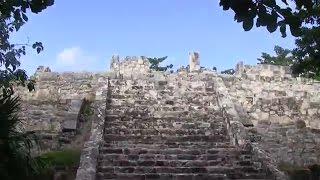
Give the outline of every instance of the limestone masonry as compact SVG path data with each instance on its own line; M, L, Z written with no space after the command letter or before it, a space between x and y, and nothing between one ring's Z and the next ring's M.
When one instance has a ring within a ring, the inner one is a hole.
M49 68L40 66L34 75L37 83L35 91L29 92L25 88L17 87L16 94L21 96L22 100L21 116L25 121L26 130L38 132L43 138L43 149L59 149L67 147L82 147L82 154L76 180L135 179L190 179L194 180L213 179L288 179L287 175L278 169L278 165L282 163L294 164L305 167L320 163L320 84L309 79L293 78L290 73L290 68L270 65L261 65L250 66L237 63L235 75L226 75L200 68L199 54L193 51L189 56L189 69L182 68L176 73L150 71L147 57L127 57L122 60L116 55L112 56L110 71L98 73L51 72ZM93 111L88 115L86 105L88 101Z

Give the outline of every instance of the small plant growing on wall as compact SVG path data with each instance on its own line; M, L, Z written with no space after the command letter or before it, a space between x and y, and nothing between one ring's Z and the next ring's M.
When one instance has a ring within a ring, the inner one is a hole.
M148 60L150 64L150 69L157 71L166 71L173 68L173 65L172 64L165 66L160 66L160 62L161 63L165 60L166 60L168 56L164 56L166 57L156 58L157 57L153 58L148 58Z
M90 105L86 105L84 108L83 114L86 116L90 116L94 114L94 111Z
M27 84L27 89L28 87L29 92L35 91L35 87L36 81L34 79L30 79Z
M236 72L235 71L234 69L228 69L220 72L222 73L220 74L228 74L232 75Z
M92 101L89 100L85 98L84 97L82 105L81 110L80 110L82 114L86 117L90 116L94 114L94 109L91 107Z
M302 120L297 120L296 122L296 126L298 129L302 129L306 127L306 123Z

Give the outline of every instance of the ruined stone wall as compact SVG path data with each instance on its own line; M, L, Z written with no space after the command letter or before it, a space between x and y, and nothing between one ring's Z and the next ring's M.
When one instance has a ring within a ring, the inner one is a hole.
M241 105L250 116L253 123L256 125L258 121L265 120L281 123L285 123L294 122L298 120L304 120L308 127L319 129L320 127L320 121L318 120L320 109L320 99L319 94L320 84L316 83L301 81L301 79L295 78L291 78L287 80L280 80L281 76L274 76L273 79L251 79L245 76L239 77L235 76L221 75L228 89L229 94L233 100Z
M23 124L26 131L33 131L39 133L44 142L43 149L58 149L67 144L78 146L82 142L75 142L77 138L79 139L78 135L85 136L83 133L89 131L86 124L88 120L83 114L89 112L81 112L81 109L84 104L84 99L93 102L97 100L105 99L103 95L106 81L108 77L112 77L112 74L104 73L91 73L85 72L81 73L65 72L63 73L51 72L49 68L40 66L34 76L36 82L34 91L29 92L27 88L19 86L15 88L15 95L20 96L21 100L21 111L19 111L20 118L23 120Z
M279 163L284 162L299 165L310 165L320 163L320 153L318 150L320 146L320 135L318 131L320 128L320 110L319 83L310 80L298 78L293 78L289 73L288 67L275 66L269 65L243 66L238 64L236 76L224 75L220 76L223 80L227 88L227 92L234 104L241 107L254 127L253 132L252 142L257 143L260 148L266 151ZM306 127L298 127L301 122L305 123Z
M22 100L22 109L21 116L28 122L25 130L41 130L59 132L66 126L74 126L77 124L70 122L76 120L82 103L83 97L92 91L94 85L92 82L93 77L88 74L83 74L65 73L61 74L53 72L45 72L37 76L35 91L28 92L27 88L19 87L16 90L16 95L20 96Z
M116 73L118 76L122 76L131 77L136 75L137 74L146 74L151 71L150 70L149 66L149 62L147 58L143 56L138 57L136 56L128 56L121 60L120 60L119 56L115 55L113 56L112 56L110 69L111 71Z
M253 80L258 80L262 79L271 80L286 80L291 78L292 77L290 67L286 66L278 66L266 64L248 65L244 65L243 62L239 62L236 66L235 71L235 75L238 77L242 77Z
M268 65L245 66L238 63L235 76L225 75L216 75L211 71L196 71L199 64L198 59L191 61L194 72L190 71L180 71L176 73L150 72L148 61L145 57L128 57L120 61L118 56L113 56L110 71L102 73L76 73L68 72L62 73L52 72L46 67L39 68L35 75L37 84L34 92L30 92L25 88L17 87L16 92L22 99L22 107L21 116L26 122L26 130L45 131L52 134L58 134L66 130L75 130L79 128L79 113L84 97L90 98L94 97L95 107L102 106L98 111L102 111L107 97L108 81L112 84L121 83L122 91L139 91L139 88L149 89L147 94L150 98L151 103L169 103L163 106L163 111L170 115L170 110L181 113L192 113L196 106L185 109L180 106L173 106L169 104L190 103L195 100L201 102L218 109L217 104L212 104L213 100L205 98L193 90L204 90L219 91L224 97L228 97L227 101L220 97L221 105L233 109L227 112L234 116L234 131L249 131L253 134L250 141L256 148L268 153L268 155L278 163L282 161L300 164L320 163L320 155L318 150L320 146L320 135L316 129L320 129L320 101L319 94L320 84L303 79L292 78L288 68ZM96 119L91 128L91 136L85 147L86 156L94 156L98 147L92 149L91 145L98 146L101 137L97 133L101 131L101 112L95 112ZM153 111L151 106L148 112L158 118L166 114ZM297 128L296 123L299 119L306 123L306 128ZM176 98L183 95L189 98L191 102L181 102ZM214 78L220 79L217 87L213 88L211 83ZM241 144L241 136L237 134L237 141ZM253 128L247 128L248 125L253 125ZM168 95L169 90L174 93ZM257 155L261 152L256 149ZM249 136L247 132L245 136Z

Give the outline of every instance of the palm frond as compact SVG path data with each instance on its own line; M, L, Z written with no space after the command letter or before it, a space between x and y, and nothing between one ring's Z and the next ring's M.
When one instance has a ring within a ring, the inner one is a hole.
M18 117L18 112L20 109L20 97L14 97L8 96L6 97L1 97L0 100L0 160L0 174L7 172L2 175L0 175L0 179L9 180L21 179L38 173L45 164L42 160L32 157L32 149L38 145L38 139L36 135L32 132L25 132L23 128L23 124L22 120Z

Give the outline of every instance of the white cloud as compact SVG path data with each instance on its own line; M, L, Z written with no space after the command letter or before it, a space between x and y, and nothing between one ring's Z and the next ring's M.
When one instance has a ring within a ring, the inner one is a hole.
M56 59L54 64L50 66L55 71L93 71L97 70L102 68L101 67L98 62L98 58L95 57L89 54L79 47L75 46L77 47L72 47L63 49L62 51L57 54Z
M56 59L58 64L65 65L74 65L76 64L76 60L79 59L83 58L84 54L83 56L82 50L78 47L71 47L73 48L68 48L64 49L57 55L57 59Z

